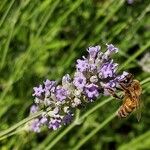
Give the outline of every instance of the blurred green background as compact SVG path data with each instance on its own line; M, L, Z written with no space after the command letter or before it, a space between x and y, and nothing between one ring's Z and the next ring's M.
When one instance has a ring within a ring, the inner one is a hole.
M150 69L144 69L143 66L150 68L150 62L144 65L142 60L146 63L150 58L145 59L144 55L149 52L150 46L150 0L134 0L133 4L128 4L127 1L121 0L19 0L0 0L0 91L0 131L0 135L6 131L5 135L0 137L0 149L3 150L46 150L50 149L61 150L77 149L86 150L127 150L132 148L132 150L150 150L150 79ZM143 90L142 99L144 106L142 110L142 117L139 123L134 114L126 119L121 120L111 115L120 107L121 103L106 97L99 98L96 102L89 105L80 112L77 110L76 120L80 120L69 126L63 127L57 131L52 131L45 129L39 134L24 131L24 126L17 124L29 115L29 109L33 101L32 92L33 87L43 82L46 78L60 81L61 77L66 73L73 74L75 65L76 59L86 54L86 47L93 45L100 45L104 47L106 43L112 43L120 49L119 54L114 57L115 61L120 63L120 71L126 70L134 74L136 78L142 82L146 82L142 86ZM17 126L20 128L9 128ZM83 115L88 112L88 115Z

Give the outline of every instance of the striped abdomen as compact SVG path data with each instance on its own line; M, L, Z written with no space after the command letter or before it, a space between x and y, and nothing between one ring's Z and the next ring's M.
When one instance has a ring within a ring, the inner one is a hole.
M136 108L136 104L129 99L125 100L124 104L120 106L119 111L118 109L117 115L121 118L125 118Z

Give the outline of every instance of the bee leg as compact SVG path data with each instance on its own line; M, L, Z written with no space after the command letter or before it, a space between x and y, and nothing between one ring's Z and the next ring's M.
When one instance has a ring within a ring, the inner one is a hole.
M123 98L119 96L115 93L115 91L110 88L107 88L108 91L114 98L121 99Z
M125 90L127 94L128 92L128 95L132 96L132 93L129 89L129 87L122 83L119 84L124 92Z
M130 92L128 88L129 87L127 87L122 83L119 84L123 90Z
M124 97L124 95L122 95L121 94L120 99L123 99Z
M121 91L124 90L120 87L116 87L117 90Z

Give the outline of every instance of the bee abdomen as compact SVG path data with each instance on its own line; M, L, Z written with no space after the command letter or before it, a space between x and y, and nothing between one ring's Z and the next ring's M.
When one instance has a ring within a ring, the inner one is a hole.
M133 111L134 107L130 105L124 105L124 110L125 108L126 112L131 113Z
M124 105L122 105L119 109L117 113L117 115L121 118L125 118L132 112L134 108L130 106Z

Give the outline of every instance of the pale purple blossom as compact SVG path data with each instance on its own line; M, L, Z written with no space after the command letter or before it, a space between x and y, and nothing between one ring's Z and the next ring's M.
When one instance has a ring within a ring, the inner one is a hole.
M103 78L113 77L115 74L117 68L115 68L119 65L117 63L109 62L105 63L101 66L101 67L99 71L100 76Z
M117 85L117 81L115 78L114 80L110 80L110 81L103 85L104 92L103 92L105 96L111 95L112 94L108 91L110 90L114 92L115 92L116 89L115 88Z
M51 81L47 79L44 83L45 87L45 91L53 89L51 88L54 87L56 83L55 81Z
M48 120L46 116L44 116L40 119L40 123L43 124L47 123Z
M92 99L95 98L99 96L99 90L97 85L92 83L93 84L86 85L85 88L85 92L89 99L90 98Z
M107 50L111 53L117 53L118 52L118 48L117 48L112 44L106 44L107 46Z
M30 124L30 130L38 133L40 132L40 122L38 118L37 118L33 120L32 121Z
M82 60L80 59L77 60L77 65L76 66L77 70L81 71L82 72L87 70L89 66L88 61L87 59Z
M79 89L83 89L84 85L85 87L86 82L86 78L83 74L82 72L76 72L74 78L73 82L75 86Z
M95 58L98 53L100 50L100 46L96 46L94 47L90 47L86 50L88 51L91 58Z
M116 80L111 80L105 84L105 87L108 88L115 88L116 86L116 82L117 84Z
M38 112L39 108L38 106L34 105L33 104L30 108L30 112L31 114L34 113Z
M62 122L64 125L70 124L73 118L73 114L71 113L69 113L63 117Z
M57 118L51 118L48 124L48 127L51 129L56 130L61 127L61 124L62 120Z
M56 97L58 101L62 101L66 99L67 97L67 90L60 86L59 85L56 89Z
M117 79L117 81L120 81L125 78L125 75L126 77L129 73L125 71L115 79Z
M43 85L39 85L39 87L35 87L33 88L34 92L32 95L38 97L40 97L44 91L43 87L41 86Z

